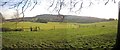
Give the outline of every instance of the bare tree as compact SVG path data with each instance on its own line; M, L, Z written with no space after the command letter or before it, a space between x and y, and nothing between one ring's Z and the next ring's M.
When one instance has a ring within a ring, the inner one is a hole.
M0 6L10 6L8 7L9 9L20 8L21 12L20 14L19 12L20 16L22 14L23 15L23 19L25 15L24 13L26 10L27 9L31 6L32 6L32 7L30 11L33 9L35 9L33 8L37 5L38 1L36 0L7 0L0 2ZM33 4L34 4L34 5L33 6Z
M51 8L53 8L53 11L56 11L58 13L58 17L61 17L59 18L64 19L64 15L62 18L61 15L61 10L62 10L66 7L71 11L69 12L73 11L76 12L80 12L81 9L84 8L84 4L89 4L88 7L96 3L96 2L100 2L100 1L104 2L105 6L106 5L111 1L115 3L117 2L114 0L45 0L49 2L50 2L48 9ZM16 0L7 0L9 1L5 0L7 1L0 2L1 3L0 6L7 6L5 5L9 6L9 9L16 8L21 8L21 11L23 12L19 13L23 15L23 19L25 15L24 13L26 10L27 9L31 7L32 6L32 8L30 10L30 11L35 8L35 6L39 3L43 1L39 0L18 0L20 1ZM73 8L78 8L76 10ZM87 2L86 3L86 1L87 1Z
M17 29L18 22L19 24L19 12L17 8L16 11L14 15L15 20L16 18L16 23L15 24Z
M4 18L1 12L0 14L0 23L4 22Z
M15 24L15 28L17 28L17 26L20 20L19 17L20 19L19 14L19 10L17 9L15 9L15 11L12 17L11 15L11 18L15 21L14 26Z

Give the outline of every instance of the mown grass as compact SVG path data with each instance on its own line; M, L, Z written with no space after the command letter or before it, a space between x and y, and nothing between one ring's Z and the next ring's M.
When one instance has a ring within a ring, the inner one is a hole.
M115 43L116 36L117 30L117 21L109 21L111 22L107 22L91 23L87 24L75 23L66 23L50 22L45 24L41 23L37 23L25 22L24 23L20 22L18 25L18 29L20 27L32 27L37 26L41 27L41 30L39 31L19 31L3 32L2 34L2 38L3 48L112 48ZM3 27L15 28L13 24L12 26L10 25L14 23L13 21L13 23L9 22L3 24ZM57 29L53 30L53 26L57 27L55 28Z

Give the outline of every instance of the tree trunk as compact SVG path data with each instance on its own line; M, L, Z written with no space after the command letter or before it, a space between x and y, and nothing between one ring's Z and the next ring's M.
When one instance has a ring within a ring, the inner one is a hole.
M118 23L117 36L116 43L113 49L113 50L120 49L120 1L118 5L119 9L118 7L119 11L118 16Z

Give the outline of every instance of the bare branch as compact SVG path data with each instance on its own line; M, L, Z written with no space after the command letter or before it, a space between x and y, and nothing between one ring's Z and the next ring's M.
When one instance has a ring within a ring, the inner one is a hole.
M76 2L73 6L75 7L78 2Z
M76 7L76 5L80 2L78 1L74 1L70 0L70 11L71 13L72 9Z
M58 9L58 13L59 15L62 8L63 4L63 2L65 0L62 1L60 0L59 11Z
M29 1L26 8L25 7L24 13L31 5L31 0L29 0Z
M28 1L29 0L26 0L23 6L22 5L22 9L24 9Z
M105 3L105 5L107 5L109 1L110 0L107 0Z
M114 4L115 3L117 2L114 0Z
M83 2L81 2L81 4L79 8L76 12L81 10L83 7Z
M58 1L55 5L55 6L53 10L54 12L54 10L59 11L57 10L56 10L59 3Z
M22 5L22 9L23 19L24 17L24 8L26 5L28 1L29 0L26 0L23 6ZM23 20L24 22L24 19Z
M90 2L89 7L94 3Z
M72 9L72 0L70 0L70 12Z
M54 4L55 0L53 0L52 4L50 5L48 9L52 7Z
M34 3L35 3L33 7L32 7L30 11L33 9L35 9L33 8L37 5L37 1L35 0Z
M19 5L22 4L24 0L21 1L15 4L9 5L14 7L12 7L8 8L11 9L21 6Z
M21 18L24 18L24 8L22 6L22 11L23 17ZM23 19L22 19L23 21L25 20Z
M2 2L4 3L0 6L3 6L7 4L9 2Z

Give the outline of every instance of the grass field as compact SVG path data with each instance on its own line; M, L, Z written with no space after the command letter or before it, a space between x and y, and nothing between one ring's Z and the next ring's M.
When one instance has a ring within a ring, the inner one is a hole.
M22 28L37 27L35 26L40 27L40 30L38 31L28 31L29 29L24 30L26 31L17 31L3 32L2 35L2 43L3 48L112 48L115 43L116 36L117 30L117 21L111 21L109 22L90 23L88 24L74 23L60 23L56 22L42 23L41 23L23 22L25 23L21 22L17 25L17 28ZM2 26L3 27L10 28L14 28L12 29L16 28L14 22L5 22L7 23L3 23Z

